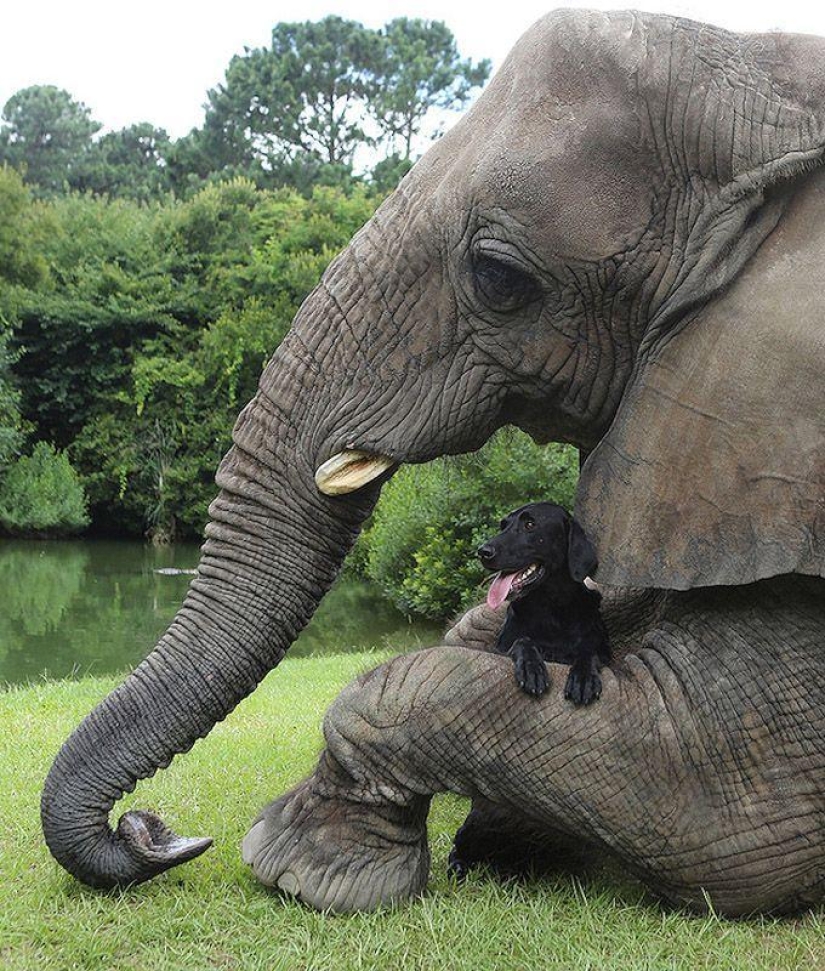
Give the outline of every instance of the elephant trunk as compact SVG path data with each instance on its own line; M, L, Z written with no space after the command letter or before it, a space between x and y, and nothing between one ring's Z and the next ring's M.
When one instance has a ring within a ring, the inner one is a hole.
M113 831L107 819L116 801L207 733L239 703L281 659L330 585L379 493L378 485L370 485L350 496L333 498L320 494L313 483L315 436L328 402L297 403L309 397L304 389L305 365L299 364L307 345L288 336L266 373L257 396L243 412L234 432L235 444L224 460L216 478L222 490L210 508L211 519L197 575L175 619L152 652L123 683L84 720L60 750L46 781L40 806L44 835L52 854L70 873L91 886L106 888L141 882L204 851L212 840L179 838L155 815L140 811L127 812Z

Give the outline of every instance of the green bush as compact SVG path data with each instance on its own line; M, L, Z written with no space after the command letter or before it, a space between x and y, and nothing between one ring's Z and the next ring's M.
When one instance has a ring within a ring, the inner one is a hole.
M65 454L57 451L48 443L38 441L30 457L22 457L10 467L0 484L0 527L8 533L18 535L40 535L59 536L80 532L89 522L85 493L78 477Z
M25 187L5 179L0 168L0 471L17 456L24 433L66 449L85 489L96 530L103 532L151 536L156 540L199 536L207 519L207 506L215 495L214 470L231 443L231 431L240 407L255 394L261 370L281 341L303 299L316 284L325 266L370 216L379 200L362 187L342 190L318 186L308 198L288 189L264 192L242 178L208 186L187 200L146 205L76 194L37 203L26 202ZM39 267L9 262L24 242L38 257ZM1 334L13 328L5 356ZM3 214L18 222L5 228Z
M537 446L525 434L508 429L497 434L485 447L472 455L437 460L427 465L405 467L386 485L370 526L355 552L367 575L376 582L401 610L443 620L481 599L485 577L474 551L497 527L499 520L510 510L531 501L551 501L571 509L578 475L578 452L573 448L559 445Z

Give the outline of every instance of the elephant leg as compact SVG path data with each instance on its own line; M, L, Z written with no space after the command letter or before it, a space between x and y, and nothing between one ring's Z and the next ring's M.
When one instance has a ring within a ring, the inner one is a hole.
M495 652L497 641L506 617L506 607L494 609L483 602L465 612L444 635L443 643L447 646L457 646L484 652Z
M562 669L554 664L552 689L538 699L525 697L514 684L508 657L444 647L397 658L348 685L330 709L324 724L327 747L313 776L263 810L244 842L244 857L264 884L281 886L315 906L337 910L367 909L407 898L422 891L427 877L426 816L431 795L442 790L486 799L616 855L653 890L672 902L732 914L793 909L822 900L825 890L825 612L822 584L808 591L797 579L784 584L684 594L634 653L604 671L601 701L585 710L564 701Z
M516 686L509 657L464 649L441 647L399 657L349 684L328 711L323 727L327 745L313 776L263 809L243 842L243 856L262 883L288 891L317 908L338 911L365 910L407 899L423 891L429 871L425 822L432 794L445 790L484 800L545 823L548 829L576 837L577 825L564 804L563 790L571 788L568 775L575 763L565 751L573 740L587 733L597 747L610 744L614 719L587 719L592 709L576 709L561 697L561 669L557 664L552 689L540 699L527 698ZM573 771L579 786L606 772L595 759L586 759ZM608 672L600 710L621 689Z
M554 832L521 813L513 806L500 806L480 796L473 799L469 814L455 835L448 859L448 871L458 879L463 879L475 866L484 865L504 879L536 869L544 870L563 861L567 864L579 856L581 843L562 832ZM467 610L445 634L444 644L490 653L494 652L497 640L506 615L506 607L494 609L483 603Z
M583 869L592 853L579 836L552 829L545 823L541 825L511 805L497 805L481 796L473 799L467 818L455 835L448 859L448 871L458 879L463 879L475 866L484 865L505 878L534 870L543 870L559 867ZM603 591L602 613L609 632L615 657L623 656L632 645L636 646L661 615L668 597L664 591L627 591L609 588ZM506 614L506 607L494 609L483 603L469 609L445 634L444 645L464 647L473 650L493 652Z

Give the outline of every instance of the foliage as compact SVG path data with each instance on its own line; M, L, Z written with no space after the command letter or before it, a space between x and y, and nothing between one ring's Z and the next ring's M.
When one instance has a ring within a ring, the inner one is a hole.
M13 312L8 303L8 284L38 285L45 271L45 266L37 250L39 242L34 231L33 220L33 206L30 191L24 184L20 174L4 164L0 169L0 314L7 316Z
M20 90L10 98L3 109L2 118L6 126L0 130L0 161L24 172L27 182L44 195L61 192L71 181L73 176L84 164L92 143L92 136L101 128L100 124L91 118L90 110L83 104L75 101L67 91L51 85L36 85Z
M83 191L90 191L98 195L128 198L144 202L160 198L172 188L167 159L171 150L171 142L165 130L156 128L148 123L138 123L117 131L106 133L93 143L86 155L83 166L70 178L70 187Z
M392 145L398 139L403 150L402 159L410 159L413 139L420 131L425 117L435 108L444 110L459 109L466 104L473 89L484 84L490 73L491 63L488 59L476 63L460 58L454 36L443 22L402 17L390 21L381 32L379 82L370 100L369 110Z
M377 47L376 33L353 21L330 15L319 22L279 23L273 28L270 47L251 50L232 59L223 84L209 92L205 130L223 135L222 147L232 161L242 164L257 160L265 170L279 167L283 160L295 157L296 152L306 153L332 165L350 164L355 149L367 139L361 126L362 100L370 94Z
M22 355L15 367L23 392L23 412L36 426L37 437L66 448L91 414L105 399L116 396L128 383L132 357L140 343L173 325L179 297L155 246L155 212L128 203L71 195L37 207L32 216L34 232L39 239L39 256L45 266L42 279L35 285L15 287L10 298L14 305L15 343Z
M476 453L458 458L441 459L424 466L405 467L385 486L370 527L360 541L366 545L366 574L378 583L400 609L442 620L480 600L484 575L474 551L497 527L498 522L510 510L531 501L552 501L571 509L578 475L578 452L573 448L555 445L537 447L525 434L505 429Z
M19 358L19 353L12 348L12 323L15 319L14 302L11 297L14 286L21 284L36 285L41 279L43 264L35 253L30 214L31 198L18 173L4 166L0 170L0 475L18 455L23 443L26 426L21 415L21 394L12 370Z
M376 164L371 173L371 183L376 191L389 193L399 184L401 180L411 169L413 164L410 159L401 157L398 153L393 153Z
M16 357L10 352L8 347L10 334L0 325L0 476L18 455L23 439L23 426L20 410L20 393L15 384L10 371Z
M104 134L86 106L61 89L41 84L20 91L7 102L0 128L0 471L35 442L46 441L67 453L82 479L95 527L100 531L152 536L156 541L200 535L214 490L214 471L227 448L238 408L255 393L261 368L277 348L300 305L329 263L413 163L390 143L416 130L426 106L459 106L481 75L457 55L453 38L443 25L402 18L380 31L331 15L318 23L276 23L269 46L232 59L224 83L210 93L203 126L175 142L148 122ZM376 164L368 182L353 175L353 155L360 146L374 146L381 135L392 153ZM403 132L395 114L414 96L411 120ZM416 59L410 73L401 69L405 52ZM400 87L393 102L388 87Z
M65 454L57 451L46 442L37 442L30 457L21 457L8 470L0 483L0 526L10 534L65 535L81 531L89 522L86 499L80 479Z
M318 186L308 199L293 190L263 191L241 178L205 187L188 201L142 207L130 201L73 195L29 206L27 229L38 242L41 276L0 286L0 294L13 310L15 374L24 390L21 408L36 437L68 449L85 485L97 528L139 535L148 531L155 540L200 535L214 490L214 471L230 443L230 433L239 407L254 394L261 369L284 336L299 305L314 286L326 265L373 212L377 200L361 186L349 192Z

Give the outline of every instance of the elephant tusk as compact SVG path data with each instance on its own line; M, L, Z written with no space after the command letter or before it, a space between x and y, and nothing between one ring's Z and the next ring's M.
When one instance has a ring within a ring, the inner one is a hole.
M315 473L315 481L319 491L326 495L333 496L342 495L354 492L397 465L396 461L388 457L360 451L347 449L336 454L321 465Z

